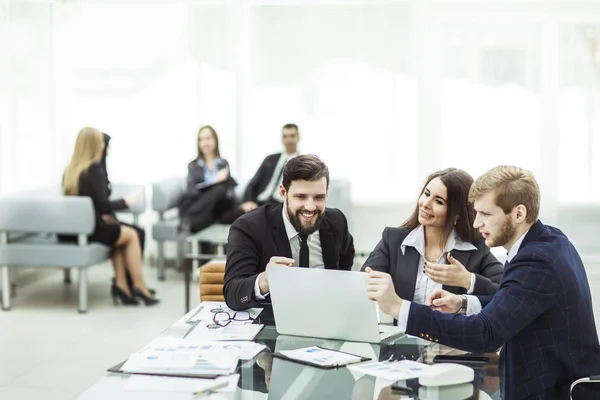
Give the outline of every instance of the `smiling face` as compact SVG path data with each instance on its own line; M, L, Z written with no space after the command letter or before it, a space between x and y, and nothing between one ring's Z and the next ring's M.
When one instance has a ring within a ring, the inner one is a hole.
M418 223L426 227L445 227L446 219L448 209L447 200L447 189L440 178L433 178L426 186L418 201L418 207L419 211L418 216Z
M517 234L517 207L507 214L495 202L496 196L494 192L489 192L474 201L474 207L476 214L474 223L474 227L479 230L485 241L486 246L491 247L503 246L508 249L518 239Z
M318 230L326 208L327 190L327 179L324 177L315 181L298 180L292 181L287 192L283 185L280 186L280 194L285 203L286 210L289 220L299 234L311 234Z

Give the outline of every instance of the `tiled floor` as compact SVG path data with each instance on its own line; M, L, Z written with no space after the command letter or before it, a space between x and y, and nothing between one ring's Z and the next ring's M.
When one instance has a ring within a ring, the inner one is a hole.
M166 282L157 283L155 268L147 268L146 275L150 286L157 289L161 304L153 307L114 307L108 294L111 269L107 263L90 269L89 312L83 315L77 313L76 285L66 286L62 283L62 273L58 271L47 273L39 279L20 286L10 312L0 312L0 399L37 400L65 400L74 399L103 375L107 368L123 360L133 351L141 347L180 317L184 312L184 292L182 275L169 269ZM600 289L600 275L590 274L592 290ZM192 307L198 302L197 291L192 287ZM595 297L595 310L600 310L600 294ZM600 323L600 314L595 320Z
M111 271L110 264L95 266L89 272L89 312L82 315L77 312L77 297L76 284L66 285L62 284L62 273L58 270L49 272L37 280L18 287L17 297L12 299L12 311L0 313L0 399L28 399L63 400L74 399L103 375L105 370L123 360L133 351L141 347L184 314L184 295L183 276L175 271L168 271L167 281L157 283L156 278L156 269L147 267L146 274L149 286L157 289L157 295L162 301L158 306L115 307L108 294ZM198 292L192 287L192 307L198 303Z

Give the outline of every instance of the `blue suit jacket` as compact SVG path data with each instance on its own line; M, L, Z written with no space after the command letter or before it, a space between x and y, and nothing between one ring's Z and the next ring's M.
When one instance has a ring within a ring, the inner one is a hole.
M483 308L480 314L469 316L439 313L426 306L411 303L406 333L456 348L478 353L493 352L503 345L504 375L503 383L505 400L520 399L568 399L568 386L575 379L600 373L600 346L596 330L588 281L583 264L575 248L561 231L537 221L526 235L516 255L505 269L496 295L479 297Z

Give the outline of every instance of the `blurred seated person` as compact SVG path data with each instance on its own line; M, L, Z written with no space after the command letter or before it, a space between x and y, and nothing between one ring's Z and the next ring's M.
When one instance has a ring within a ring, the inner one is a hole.
M450 168L430 174L419 196L413 215L399 228L388 227L384 229L381 239L362 267L363 272L367 267L392 275L397 295L423 305L428 294L438 287L453 293L483 295L496 293L503 270L503 266L494 256L473 227L474 217L473 205L468 201L469 190L474 180L467 172L454 168Z
M88 237L88 241L101 243L112 248L111 257L115 273L115 284L110 291L116 306L119 300L123 305L137 305L140 298L146 305L155 305L160 301L155 299L145 283L142 274L142 261L140 237L134 228L117 220L114 216L114 210L125 209L133 204L139 199L140 193L128 196L121 200L110 202L109 197L109 185L103 160L105 147L105 139L102 133L95 128L87 127L80 131L76 140L73 156L66 168L63 177L63 194L67 196L88 196L92 200L96 216L94 232ZM60 241L74 241L73 235L59 235ZM132 282L131 287L127 281L128 272Z
M270 203L281 203L282 201L279 195L279 189L282 179L283 169L286 163L292 158L298 155L297 147L299 140L299 135L298 126L294 124L285 124L282 129L282 140L284 147L284 151L267 156L263 161L254 176L248 184L245 191L244 200L249 207L254 205L254 208Z
M104 170L106 179L108 195L110 198L112 191L111 183L108 176L107 159L110 146L111 136L102 132L104 140L104 149L102 159L100 164ZM142 261L144 257L145 241L145 230L139 226L119 221L119 224L130 227L135 230L138 235L142 257ZM112 216L117 219L115 212L128 208L128 206L124 200L125 199L118 199L110 202L113 211ZM130 202L137 201L142 192L128 196ZM127 281L130 288L132 290L133 282L127 270L126 271ZM115 292L116 285L115 284L115 278L112 277L111 294ZM153 295L157 293L154 289L149 288L149 292Z
M246 208L247 204L236 205L234 189L237 184L230 174L229 165L225 159L221 158L217 133L212 127L207 125L200 128L198 133L197 144L198 154L196 158L188 164L187 190L179 207L180 222L179 231L186 233L196 233L217 222L229 224L243 213L242 208Z

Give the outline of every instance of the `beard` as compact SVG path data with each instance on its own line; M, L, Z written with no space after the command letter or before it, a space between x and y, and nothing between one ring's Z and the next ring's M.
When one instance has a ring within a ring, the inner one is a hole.
M319 209L315 210L316 218L314 222L308 226L303 223L301 215L300 215L302 210L299 210L294 213L286 202L286 210L290 221L292 225L300 235L309 235L313 233L319 229L321 223L323 218L323 214Z
M510 215L506 217L506 218L501 228L499 235L496 237L492 237L492 242L489 247L503 246L508 243L512 240L515 234L517 229L516 224L512 224Z

